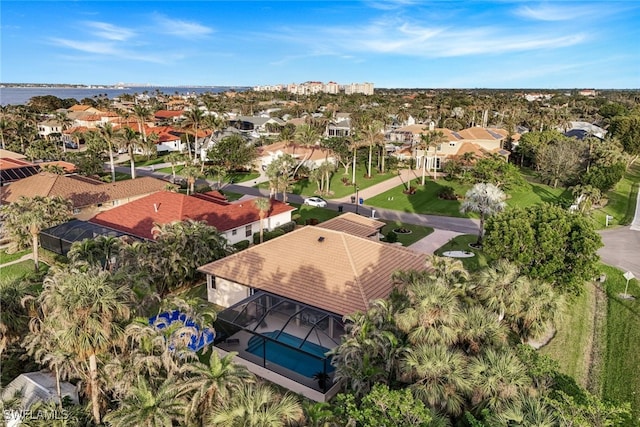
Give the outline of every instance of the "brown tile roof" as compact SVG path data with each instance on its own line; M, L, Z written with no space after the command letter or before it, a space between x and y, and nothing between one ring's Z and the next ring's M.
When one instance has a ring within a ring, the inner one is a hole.
M306 226L285 235L200 267L199 271L299 301L341 315L367 310L370 301L388 297L393 287L391 276L396 270L423 270L427 269L424 255L405 248L318 227Z
M170 118L179 117L183 115L185 111L181 110L159 110L154 113L155 118L166 119Z
M506 138L507 134L506 130L494 128L471 127L457 132L463 139L472 140L482 139L485 140L497 140L501 139Z
M76 167L77 166L72 163L64 161L49 161L51 162L47 162L37 163L42 167L49 165L56 165L62 167L66 173L72 173L76 171Z
M377 220L361 216L354 213L348 212L321 223L317 226L319 227L331 230L344 232L352 235L366 238L372 236L377 235L380 229L386 225L385 223Z
M78 105L74 105L68 108L68 111L73 112L78 112L85 111L93 107L89 106L89 105L76 104Z
M10 169L21 168L27 166L33 166L33 163L22 159L16 158L0 158L0 170L5 170Z
M9 159L7 158L16 159L24 159L27 157L22 154L3 149L0 149L0 159Z
M258 149L260 157L275 153L279 151L289 154L300 160L305 159L313 161L320 160L326 158L327 151L318 145L314 148L308 148L294 143L288 144L287 142L281 141L268 145L259 147Z
M425 124L413 124L415 125L410 125L398 128L393 132L409 132L413 134L427 134L429 131L429 126ZM439 131L444 134L448 141L456 141L460 139L454 135L453 131L445 128L436 128L435 131Z
M154 224L163 224L190 219L206 222L221 231L225 231L241 227L259 220L259 211L251 200L232 203L222 200L214 194L205 195L199 194L192 196L165 191L160 191L98 214L89 221L148 239L154 238L151 230ZM272 199L271 208L267 217L294 210L294 207Z
M20 180L0 189L0 198L2 202L10 203L18 199L22 196L33 197L37 195L49 197L59 196L72 201L73 207L78 208L125 198L144 195L164 189L166 182L150 177L143 177L132 180L119 181L114 183L107 183L78 175L64 176L46 172L42 172L36 175Z

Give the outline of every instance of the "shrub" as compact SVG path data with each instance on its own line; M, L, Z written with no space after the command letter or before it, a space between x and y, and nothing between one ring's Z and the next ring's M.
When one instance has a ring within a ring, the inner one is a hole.
M350 186L351 184L351 180L347 177L342 177L341 180L342 184L346 186Z
M310 218L305 221L306 226L307 225L315 225L319 224L319 220L315 218Z
M409 189L403 190L403 192L404 194L413 195L416 193L416 187L410 186Z
M194 188L195 193L203 193L208 192L212 190L210 186L207 184L198 184L200 185L196 185Z
M389 231L385 236L385 241L389 243L396 243L398 240L398 234L393 231Z
M281 225L278 227L277 228L281 229L286 233L288 233L294 230L296 226L297 225L295 221L291 221Z
M444 186L439 190L438 194L438 198L446 200L457 200L458 197L453 188L453 187L448 186Z
M301 222L302 217L301 215L296 213L291 216L291 220L296 223L302 225Z
M281 236L285 234L285 231L280 228L276 228L272 231L265 231L263 234L263 242L265 242L274 238ZM260 233L259 232L253 234L253 240L254 244L259 244L260 242Z
M238 252L247 249L250 245L250 241L248 240L242 240L232 245ZM258 236L258 241L259 239L259 234Z

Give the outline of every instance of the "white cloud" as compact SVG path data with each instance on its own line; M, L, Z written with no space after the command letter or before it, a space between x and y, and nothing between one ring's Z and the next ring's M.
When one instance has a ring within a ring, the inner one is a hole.
M52 38L51 41L56 45L85 53L97 55L104 58L105 57L155 63L164 64L169 63L181 57L181 54L170 54L159 52L155 52L151 54L143 52L129 50L120 48L111 42L89 41L80 41L57 38Z
M129 29L121 27L116 26L108 23L102 22L92 21L85 22L85 24L94 29L93 33L95 36L109 40L120 41L125 41L135 36L136 34L135 32Z
M605 5L606 9L597 5L591 6L572 2L563 5L555 4L543 4L536 6L521 6L514 10L514 14L523 18L538 21L570 21L580 19L585 19L590 17L597 18L605 14L613 13L615 8L613 8L609 5Z
M196 22L187 21L169 18L162 15L157 14L153 16L156 26L154 30L160 33L173 35L184 38L197 38L204 37L214 32L214 30Z

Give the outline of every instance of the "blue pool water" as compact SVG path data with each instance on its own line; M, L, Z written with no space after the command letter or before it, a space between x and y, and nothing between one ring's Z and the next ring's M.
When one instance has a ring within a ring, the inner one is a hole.
M195 329L196 333L191 336L188 348L195 352L199 351L201 349L206 345L210 344L214 341L215 333L211 328L205 328L201 331L199 326L189 317L177 310L162 313L149 319L149 324L155 326L159 329L163 329L175 322L180 322L185 326L190 327Z
M324 371L324 364L323 360L328 349L314 343L306 342L301 346L302 339L279 331L274 331L263 334L278 341L300 349L319 357L321 359L317 359L309 355L286 346L280 345L268 339L263 346L262 340L259 336L255 336L250 339L248 343L247 351L259 357L264 357L264 352L266 347L266 359L271 362L296 372L306 377L313 378L314 374ZM334 368L330 363L331 359L329 357L326 362L327 366L327 373L333 372Z

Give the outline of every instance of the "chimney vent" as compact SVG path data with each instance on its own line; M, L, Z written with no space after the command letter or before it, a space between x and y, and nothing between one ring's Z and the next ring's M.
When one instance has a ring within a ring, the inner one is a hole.
M154 210L157 214L158 210L158 204L156 203L154 203Z
M321 236L318 238L318 242L322 243L325 239L325 237Z

